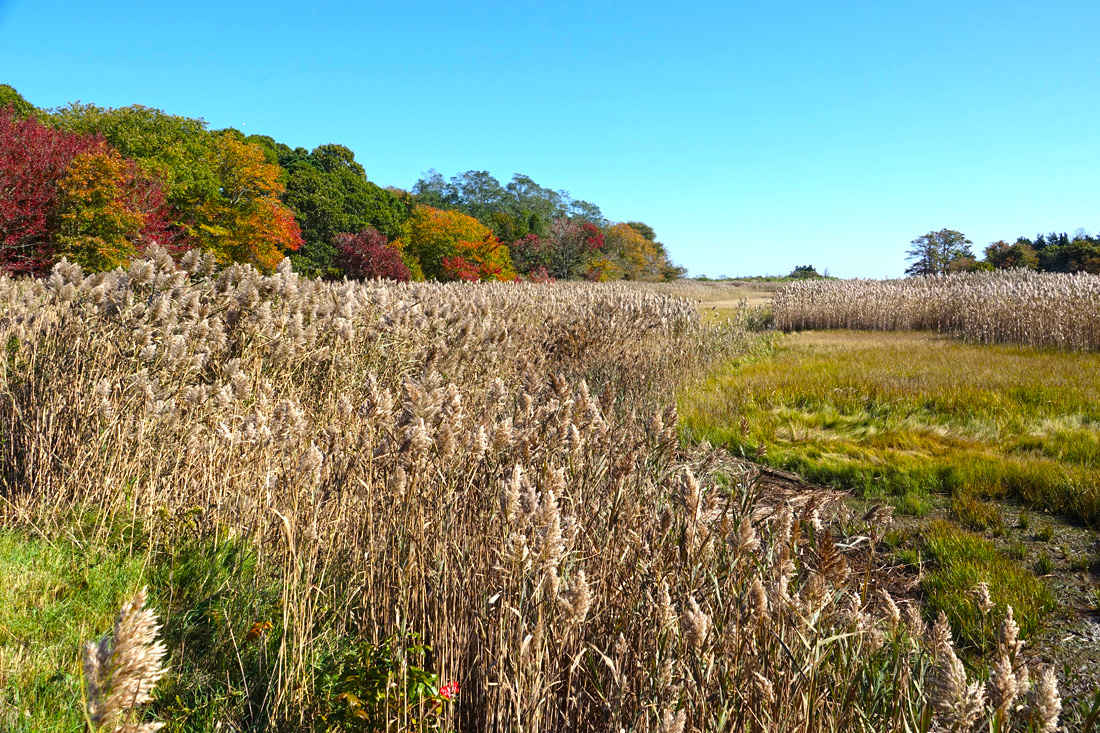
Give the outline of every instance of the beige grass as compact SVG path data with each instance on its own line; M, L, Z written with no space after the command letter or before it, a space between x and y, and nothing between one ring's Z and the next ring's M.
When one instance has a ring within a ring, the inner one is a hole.
M1021 271L970 273L896 280L805 281L791 284L775 295L775 327L785 330L833 329L939 331L983 343L1006 342L1074 349L1094 349L1100 347L1100 276L1086 273L1066 274Z
M722 453L680 447L671 392L687 375L736 351L747 336L732 327L704 327L693 303L626 285L402 285L306 282L284 267L269 278L241 266L210 274L211 264L191 255L181 268L159 253L120 272L87 277L65 264L46 282L0 280L0 337L7 346L0 385L0 412L12 430L4 446L3 519L15 527L33 522L43 533L67 531L71 516L105 535L120 518L141 518L151 534L149 553L181 536L238 537L254 544L264 574L280 576L282 618L271 619L278 644L263 679L228 679L228 685L263 690L267 723L294 730L312 724L322 704L313 672L322 653L351 639L392 638L416 630L430 646L433 671L462 690L441 725L469 731L630 730L926 730L940 712L923 685L932 662L919 611L901 611L870 575L850 573L845 553L825 525L831 508L823 495L760 497L754 477L735 470ZM850 525L858 538L843 547L876 546L886 523L880 511ZM384 721L392 731L416 728L411 717Z

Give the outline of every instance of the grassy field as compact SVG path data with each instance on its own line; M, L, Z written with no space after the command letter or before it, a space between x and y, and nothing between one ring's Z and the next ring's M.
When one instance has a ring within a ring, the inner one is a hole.
M649 290L653 290L689 300L695 304L705 319L711 322L737 318L743 309L768 309L776 293L789 283L785 281L747 280L712 281L681 280L673 283L649 284L643 286Z
M920 513L929 494L946 493L963 499L1011 499L1035 508L1064 513L1093 524L1100 519L1100 360L1099 354L1051 351L1012 346L981 346L962 343L949 337L916 333L806 332L774 340L772 357L729 364L683 394L680 411L688 434L752 455L763 449L767 463L798 472L806 478L854 490L864 497L896 496L901 510Z
M976 345L938 334L831 331L769 336L766 347L724 365L680 394L680 415L690 440L706 440L813 481L850 490L857 508L885 502L894 506L899 519L886 539L897 565L910 572L928 616L943 609L969 650L988 650L994 634L988 619L976 609L971 592L977 582L988 582L995 604L1013 606L1023 631L1043 656L1072 660L1065 670L1085 691L1100 670L1091 614L1100 607L1100 542L1093 530L1100 513L1100 354L1047 350L1007 345ZM1065 648L1065 639L1093 639L1081 647Z
M779 435L761 408L742 425L746 401L721 400L740 378L786 359L797 341L759 332L764 318L739 302L770 297L763 283L575 284L544 285L331 283L302 280L284 266L271 276L236 266L215 274L195 253L179 264L160 252L126 271L90 276L64 265L48 283L0 279L0 452L0 729L15 731L138 731L163 722L165 731L545 731L568 730L923 731L962 718L1000 731L1051 730L1060 715L1056 685L1074 678L1048 664L1036 664L1031 689L1039 704L1007 714L976 692L998 684L993 662L1016 669L1023 660L1005 619L1011 603L1023 633L1036 639L1056 596L1038 573L1045 559L1002 545L1023 518L998 515L1006 530L998 539L993 494L957 492L958 506L939 502L929 481L900 493L931 524L920 532L868 503L853 516L840 492L757 470L706 440L754 451L753 430ZM166 656L149 647L155 622L124 605L146 587ZM141 703L114 693L139 677L160 680ZM121 606L127 610L81 669L80 642L104 638ZM991 603L984 611L968 593L978 581L990 582ZM927 603L924 613L906 585L914 567ZM760 405L775 392L765 380L751 386ZM1068 697L1064 722L1089 716ZM685 429L672 404L680 390ZM1047 517L1026 521L1039 534Z

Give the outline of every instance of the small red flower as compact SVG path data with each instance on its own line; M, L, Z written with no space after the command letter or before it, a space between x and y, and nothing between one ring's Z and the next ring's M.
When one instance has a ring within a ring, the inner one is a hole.
M459 684L457 681L453 681L440 688L439 695L448 700L452 700L459 692Z

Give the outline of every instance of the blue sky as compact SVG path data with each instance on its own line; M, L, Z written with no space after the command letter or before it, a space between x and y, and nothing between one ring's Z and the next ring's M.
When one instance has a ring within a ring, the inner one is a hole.
M634 2L214 2L62 2L54 0L0 0L0 77L36 105L50 107L78 100L111 107L139 103L306 147L334 141L351 147L374 182L408 188L431 166L448 176L469 169L488 170L505 182L516 172L599 205L611 220L644 220L692 274L782 274L803 263L842 276L900 276L909 240L932 229L952 228L968 234L978 250L990 241L1048 230L1100 229L1096 176L1100 161L1100 56L1092 47L1100 10L1095 0L903 2L893 0L682 3Z

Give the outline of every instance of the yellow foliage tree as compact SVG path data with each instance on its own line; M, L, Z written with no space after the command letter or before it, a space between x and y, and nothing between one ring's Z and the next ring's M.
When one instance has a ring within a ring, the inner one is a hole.
M510 280L516 278L508 248L496 239L491 230L472 217L456 211L446 211L422 205L415 208L406 225L406 234L395 244L408 261L413 259L425 278L447 280L451 279ZM417 270L410 265L415 275Z
M286 250L297 250L303 241L292 211L278 199L284 190L279 166L267 162L263 151L259 146L245 142L228 132L213 137L210 151L215 157L220 184L220 195L208 199L200 209L196 234L202 247L214 253L220 262L247 262L266 270L272 270L284 257Z
M664 279L664 268L667 264L667 257L660 245L644 236L632 226L621 222L609 228L605 236L605 250L614 259L621 277L632 280L657 281Z
M163 197L156 183L140 175L136 166L111 147L101 142L75 156L58 182L57 220L58 226L56 237L57 255L63 256L89 270L108 270L127 265L141 250L144 245L154 241L168 247L172 246L173 235L167 231Z

